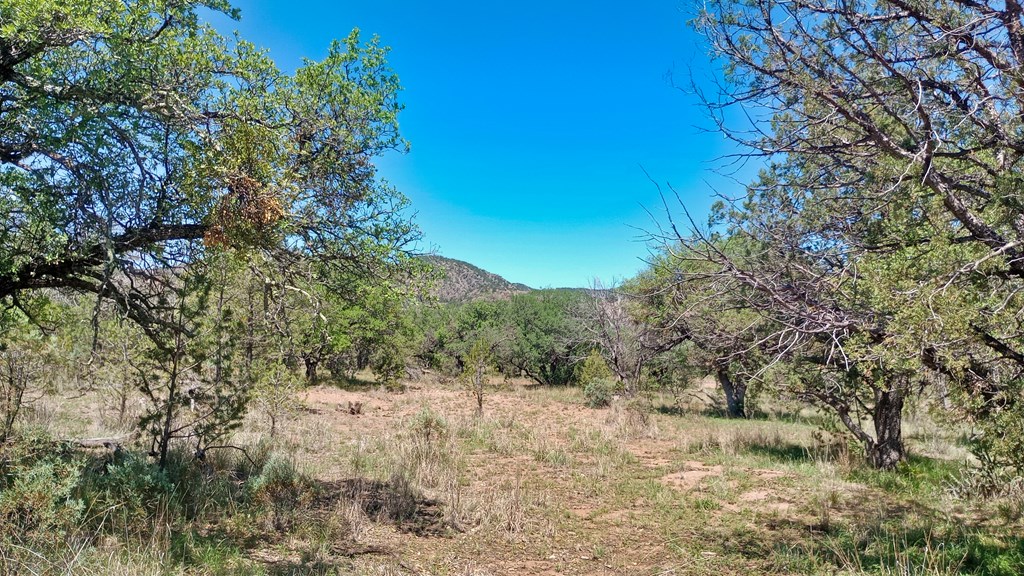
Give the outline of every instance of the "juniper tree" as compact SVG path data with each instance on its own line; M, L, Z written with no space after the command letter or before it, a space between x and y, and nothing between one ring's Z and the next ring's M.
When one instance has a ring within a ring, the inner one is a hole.
M717 0L706 5L694 23L709 39L713 56L725 65L721 93L702 94L721 130L741 146L741 154L759 159L767 166L743 198L732 199L721 226L764 245L761 260L741 265L718 251L701 234L671 233L719 266L720 277L745 288L749 305L780 324L772 346L812 368L806 391L833 409L871 450L889 445L872 460L887 468L902 454L898 423L903 400L915 379L928 378L922 367L949 378L964 392L963 413L982 423L1009 412L1019 396L1014 390L1024 365L1024 342L1017 317L1024 266L1024 204L1020 202L1022 144L1020 87L1024 49L1021 8L1014 2L908 1L828 2L817 0ZM874 437L864 431L853 415L858 409L884 428ZM743 106L746 123L728 122L726 110Z

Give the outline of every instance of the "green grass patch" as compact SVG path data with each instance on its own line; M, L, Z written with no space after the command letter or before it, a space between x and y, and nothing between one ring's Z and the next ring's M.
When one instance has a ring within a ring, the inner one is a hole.
M848 476L851 481L859 482L879 488L893 495L912 497L929 497L945 492L962 467L959 463L913 455L910 455L906 461L902 463L893 471L876 470L864 465L856 466L851 469Z

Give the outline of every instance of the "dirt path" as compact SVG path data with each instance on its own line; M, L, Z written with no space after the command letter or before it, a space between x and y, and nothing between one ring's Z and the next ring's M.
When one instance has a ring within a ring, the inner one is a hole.
M778 485L787 473L778 470L708 464L682 452L677 434L661 415L639 418L621 407L601 410L586 409L575 390L548 390L514 386L488 393L483 418L477 418L468 394L451 386L412 385L403 393L316 387L301 395L305 407L286 432L296 437L293 443L319 479L338 482L351 480L353 451L364 450L383 460L404 449L405 433L423 413L437 414L452 428L460 455L457 488L424 489L424 494L456 518L445 533L414 534L390 524L367 521L358 535L360 543L388 553L358 555L343 562L352 573L496 575L501 574L723 574L756 572L759 562L730 556L718 546L706 550L707 541L716 537L707 523L750 524L760 514L785 515L794 511L793 495ZM360 414L350 413L357 404L362 405ZM722 502L703 503L713 496Z

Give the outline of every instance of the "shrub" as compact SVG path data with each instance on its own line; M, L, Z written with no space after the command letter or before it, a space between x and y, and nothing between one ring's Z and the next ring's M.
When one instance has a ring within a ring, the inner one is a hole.
M370 360L370 367L380 383L388 389L401 389L400 378L406 373L406 361L402 354L402 352L397 346L389 345L383 345L375 351Z
M41 437L22 438L10 437L0 448L0 551L0 573L11 574L40 572L48 563L48 558L54 557L74 547L84 515L85 507L82 501L75 496L82 476L85 462L57 442Z
M597 350L592 350L580 367L577 374L577 380L583 387L583 394L588 406L596 408L609 406L617 388L617 384L612 373L604 359Z
M606 407L610 405L615 392L617 388L617 384L614 380L607 378L603 378L589 381L584 387L583 394L588 406L594 408Z
M295 512L303 506L312 493L312 488L307 480L300 474L292 461L285 457L274 455L269 458L258 476L251 480L248 487L253 503L269 512L269 520L273 529L281 531L290 528L295 518Z
M274 455L268 459L257 477L252 480L249 485L250 494L257 500L276 501L280 500L293 501L297 499L303 483L301 477L292 461L285 457Z
M175 487L166 473L144 456L133 453L126 453L117 457L101 469L84 478L81 493L88 503L89 510L101 516L100 520L111 533L138 535L156 525L155 519L160 511L167 512Z
M580 366L577 375L577 382L585 386L596 380L610 380L615 377L604 359L597 350L592 350Z

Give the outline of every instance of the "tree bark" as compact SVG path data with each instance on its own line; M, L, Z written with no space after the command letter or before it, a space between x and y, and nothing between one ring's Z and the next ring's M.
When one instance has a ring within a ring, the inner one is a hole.
M722 388L725 395L727 407L727 415L731 418L739 418L744 419L747 417L745 409L745 400L746 384L742 383L734 383L725 367L721 367L716 370L716 376Z
M310 356L304 358L306 382L310 385L315 385L318 380L318 370L319 360L314 357Z
M875 431L874 437L861 427L859 420L851 416L849 404L833 395L818 396L822 401L833 408L843 424L864 445L866 458L869 464L876 469L893 470L906 456L902 435L902 413L906 391L906 382L894 386L890 391L874 387L875 404L872 410L872 419Z
M181 346L179 339L179 344L176 348L175 355L172 362L172 367L169 377L168 392L165 409L163 422L160 431L158 449L158 464L161 471L165 470L167 461L169 445L172 435L172 427L177 400L178 370L178 363Z
M891 390L877 390L875 394L876 400L873 415L875 431L875 437L873 443L868 446L868 458L873 467L885 470L894 469L905 457L905 450L902 438L902 412L904 404L904 391L898 387Z

